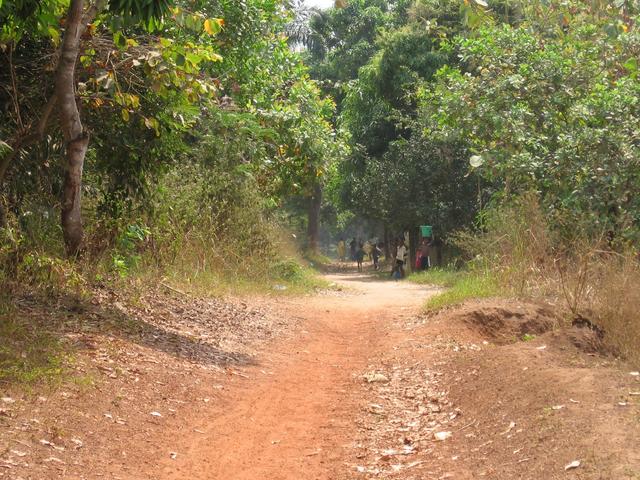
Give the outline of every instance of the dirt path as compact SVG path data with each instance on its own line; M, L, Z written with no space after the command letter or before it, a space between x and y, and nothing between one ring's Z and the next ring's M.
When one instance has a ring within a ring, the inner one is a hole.
M364 275L344 274L328 278L345 287L344 295L310 297L287 302L282 308L284 315L302 317L305 330L262 359L261 365L247 371L246 385L227 391L216 410L179 443L180 455L163 463L161 478L174 480L225 479L270 480L301 479L501 479L640 479L640 456L634 446L640 444L640 381L614 361L584 351L585 333L558 330L551 308L505 301L472 302L469 307L429 318L419 314L420 307L435 290L403 282L386 281ZM517 340L526 333L527 342Z
M71 337L78 345L75 382L35 394L2 390L0 397L0 479L23 480L62 479L167 480L365 480L524 479L639 480L640 471L640 373L631 366L598 353L597 339L590 330L561 327L553 307L510 300L475 301L431 316L420 312L422 304L436 289L348 272L327 277L343 288L304 297L235 302L153 297L142 319L126 310L125 320L138 328L130 334L74 332ZM114 314L100 310L84 313L96 316L99 328ZM77 383L88 375L91 385Z
M344 295L306 298L290 302L284 307L284 312L302 317L306 326L299 338L287 344L268 361L274 366L257 382L247 382L248 386L224 399L225 408L205 426L199 429L203 433L189 441L185 453L165 467L163 479L318 479L341 478L344 473L344 446L354 440L353 421L360 399L354 396L353 381L366 367L373 354L385 348L387 326L392 318L415 315L427 297L436 290L405 283L380 281L367 275L342 274L327 277L347 290Z

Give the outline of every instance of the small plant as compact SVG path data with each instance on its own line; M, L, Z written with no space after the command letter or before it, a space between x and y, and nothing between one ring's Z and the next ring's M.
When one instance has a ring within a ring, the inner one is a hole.
M304 274L303 268L298 263L293 260L284 260L273 264L270 270L270 274L272 278L279 280L290 281L294 281L301 278Z
M521 340L525 342L531 341L535 339L536 337L536 335L527 333L525 333L521 336Z
M468 272L447 268L432 268L425 271L411 273L407 278L409 281L420 284L436 285L446 287L452 287L465 276Z
M128 226L121 236L117 240L117 251L112 254L112 268L122 279L129 275L131 269L139 265L141 258L140 252L143 246L150 236L150 229L143 225L134 224Z
M83 294L85 282L82 276L69 261L37 252L32 252L23 256L18 266L17 277L19 281L32 286L48 294L56 294L70 290L78 294Z

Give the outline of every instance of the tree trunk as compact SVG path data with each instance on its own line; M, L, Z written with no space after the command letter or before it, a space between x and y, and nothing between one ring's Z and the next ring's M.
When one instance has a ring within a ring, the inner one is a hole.
M81 37L86 27L86 21L83 17L83 0L71 0L65 26L65 32L55 79L55 90L61 127L65 140L66 157L61 214L61 222L66 249L69 256L76 256L81 250L83 239L83 229L81 213L81 193L83 164L89 141L88 135L84 130L81 120L75 93L75 68L81 44Z
M389 262L389 260L394 260L392 259L391 258L391 250L390 239L389 230L387 224L385 224L384 227L384 253L386 261Z
M307 228L308 240L308 247L311 251L316 252L318 248L320 211L322 198L322 189L320 183L315 183L313 193L310 199L308 214L308 224Z

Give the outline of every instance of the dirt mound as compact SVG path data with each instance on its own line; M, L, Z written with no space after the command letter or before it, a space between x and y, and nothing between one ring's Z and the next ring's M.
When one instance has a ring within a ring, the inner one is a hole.
M353 445L352 466L363 479L431 479L556 480L574 478L597 480L638 478L640 457L632 445L638 445L640 434L638 419L640 378L631 367L621 364L614 358L584 353L598 338L598 333L585 322L568 326L562 324L551 306L504 300L473 301L421 321L399 321L387 335L391 348L381 348L372 355L360 381L362 402L357 424L358 436ZM369 381L372 371L386 381Z
M598 332L586 327L574 325L573 326L564 330L564 336L568 342L582 352L593 354L597 354L605 356L616 353L603 341L603 337Z
M524 339L529 335L539 335L549 331L558 325L558 319L551 306L529 303L501 301L475 302L440 314L445 321L461 321L473 330L497 344L508 344Z

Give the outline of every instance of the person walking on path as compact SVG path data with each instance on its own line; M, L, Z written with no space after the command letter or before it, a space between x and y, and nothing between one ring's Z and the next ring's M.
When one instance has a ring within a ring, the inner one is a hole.
M372 260L371 254L373 249L373 243L368 240L367 239L363 246L364 251L366 255L367 255L369 260Z
M430 242L428 238L423 238L420 248L420 261L419 270L427 270L430 265L429 259L430 249Z
M351 259L352 261L356 261L356 256L357 244L355 236L349 244L350 248L350 253Z
M379 270L379 259L382 253L382 252L378 245L374 243L372 247L371 256L372 257L374 270Z
M360 242L359 246L356 252L356 259L358 272L362 272L362 265L365 254L365 253L362 242Z
M405 277L405 273L404 268L405 263L407 254L407 249L402 238L399 238L396 252L395 261L394 274L397 274L396 278L400 279Z
M345 242L343 238L340 238L337 245L337 250L338 258L340 262L344 262L346 258L346 246Z

